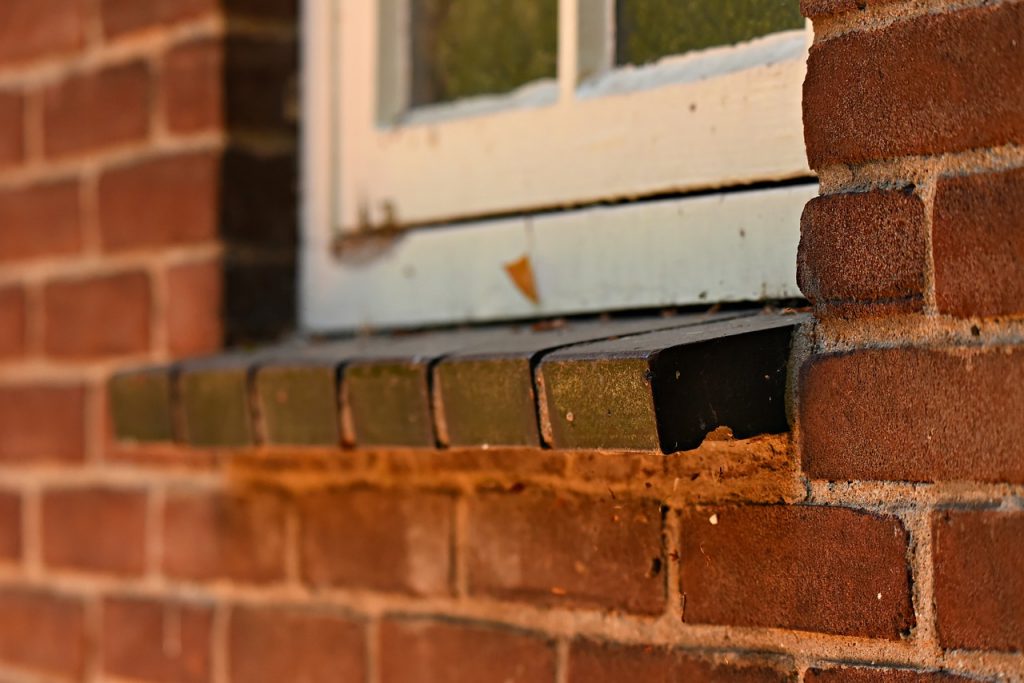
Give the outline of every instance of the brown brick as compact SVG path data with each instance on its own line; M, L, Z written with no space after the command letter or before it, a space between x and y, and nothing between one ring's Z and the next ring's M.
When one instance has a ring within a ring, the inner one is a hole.
M75 181L62 181L0 192L0 225L4 226L0 233L0 262L45 257L54 257L81 251L79 184Z
M211 353L221 349L224 341L223 308L223 270L219 260L173 266L167 273L167 303L165 319L168 348L172 356L177 358L196 356Z
M71 52L83 46L86 21L86 3L81 0L5 0L0 6L0 63L13 63Z
M298 15L298 0L225 0L225 4L231 16L244 16L258 18L286 20L295 20Z
M86 652L85 621L83 605L79 600L32 589L8 586L0 588L0 662L57 676L81 680L84 673Z
M295 246L297 233L297 192L298 182L296 157L287 154L264 156L234 150L227 153L223 161L222 229L224 237L232 243L281 248ZM260 188L259 192L252 192L253 187Z
M266 583L283 579L285 556L285 505L276 495L262 491L248 491L240 494L205 492L179 492L168 495L164 515L164 573L174 578L194 580L228 579L251 583Z
M19 287L0 288L0 360L20 356L25 353L27 340L26 335L27 317L25 291Z
M8 385L0 387L0 462L69 462L82 460L84 453L84 414L85 392L83 386L69 385Z
M116 37L129 33L213 14L220 6L220 0L101 0L101 7L104 32L108 37Z
M839 163L854 164L895 157L957 151L1024 142L1024 80L1017 76L1024 71L1024 52L1018 43L1024 30L1024 4L1001 3L958 11L930 14L874 31L852 33L817 44L810 51L803 103L806 141L811 168L820 169Z
M1024 460L1021 456L1024 439L1024 423L1009 416L1019 415L1024 407L1024 352L1008 348L987 350L891 348L866 350L813 357L800 371L799 408L804 468L811 478L834 480L864 479L926 481L960 479L991 481L1024 482Z
M803 211L797 275L801 290L819 309L849 303L879 304L888 308L919 310L923 305L927 252L924 205L912 191L874 192L836 195L814 198Z
M46 89L44 94L43 121L46 156L58 157L89 152L99 149L141 141L147 136L149 129L150 78L147 66L142 61L108 68L98 72L75 75L60 83Z
M252 369L257 363L257 354L227 353L188 362L181 366L178 385L185 440L191 445L201 447L245 447L255 444L256 438L255 418L251 410L249 379Z
M24 98L21 94L9 92L0 92L0 168L10 166L21 162L24 156Z
M21 557L22 549L22 536L21 527L22 523L21 498L19 494L8 492L0 492L0 564L18 561Z
M935 512L933 519L933 557L935 577L935 596L939 641L945 648L1024 651L1024 513L989 510L946 510Z
M862 11L869 8L874 8L895 2L897 0L800 0L801 12L807 17L814 19L856 10Z
M220 166L218 154L213 152L200 152L163 157L111 170L102 175L99 186L99 211L103 246L106 250L114 251L215 241L218 234L220 195Z
M100 572L123 575L138 575L144 571L145 560L147 504L144 492L96 488L49 491L44 493L42 501L42 552L44 563L53 568Z
M305 494L300 501L302 574L306 581L318 587L335 585L428 595L450 593L453 515L452 497L439 494L348 489Z
M777 683L796 680L791 666L774 666L763 663L716 663L707 659L702 659L695 653L658 647L611 644L583 640L573 642L570 649L568 683L623 683L629 681L684 681L690 683Z
M555 683L555 644L540 637L507 628L424 620L386 620L380 627L380 683Z
M229 643L230 683L280 683L284 681L301 681L305 683L335 683L339 681L363 681L366 675L365 648L365 634L362 625L325 611L317 611L268 608L239 608L233 611L230 624Z
M210 607L180 602L168 602L142 598L114 597L103 600L102 651L103 670L106 674L123 678L158 683L207 683L211 678L211 643L213 611Z
M943 672L921 672L899 669L867 668L851 668L844 667L828 669L811 669L806 672L804 678L804 683L953 683L977 680Z
M1024 168L1007 172L944 178L939 181L936 194L933 224L933 245L936 301L940 312L958 316L986 316L1016 314L1024 311Z
M161 101L168 127L174 133L184 134L207 130L220 130L225 124L225 103L224 50L222 39L203 39L175 46L166 54L162 76Z
M801 506L751 506L686 510L681 521L680 584L683 595L683 621L694 623L783 628L898 640L915 625L907 560L908 534L898 518L874 515L849 509Z
M84 280L50 282L44 289L45 347L47 354L60 358L94 358L146 352L149 348L150 340L151 293L149 278L144 272L130 272Z
M270 41L238 36L228 38L225 48L226 69L225 80L226 117L231 126L243 129L261 129L285 131L294 128L294 123L288 110L293 109L294 89L298 68L296 42L278 40Z
M229 260L224 266L224 320L227 344L245 346L277 340L287 335L295 328L297 295L296 290L297 276L294 256L284 263L251 263L232 261L229 253ZM258 184L253 187L264 187Z
M470 592L541 603L603 607L653 615L663 609L665 598L663 570L662 517L657 501L636 499L592 498L527 491L520 493L485 493L469 502L468 558L467 563Z

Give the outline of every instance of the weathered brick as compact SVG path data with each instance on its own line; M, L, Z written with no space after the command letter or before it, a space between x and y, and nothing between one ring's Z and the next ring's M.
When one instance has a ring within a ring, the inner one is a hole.
M944 672L927 671L923 672L900 669L840 667L827 669L811 669L806 672L804 678L804 683L952 683L972 681L977 679L964 677Z
M486 493L469 501L467 573L471 593L542 603L603 607L653 615L663 609L665 598L663 570L662 517L658 503L653 500L579 497L571 495L552 495L528 490L520 493Z
M84 608L80 600L34 589L7 586L0 588L0 663L81 681L85 670L86 644Z
M122 373L111 378L108 384L108 396L109 410L117 438L122 441L147 442L171 442L175 435L175 419L173 401L173 376L170 368L152 368Z
M45 349L48 355L60 358L94 358L141 353L149 350L150 338L151 295L149 278L144 272L129 272L87 279L50 282L44 287Z
M555 651L553 642L540 637L507 628L489 627L485 625L423 620L402 620L388 619L380 625L380 683L545 683L555 683Z
M8 463L17 462L70 462L81 461L84 455L84 417L85 389L79 385L5 385L0 388L0 461Z
M42 499L42 554L44 563L53 568L124 575L138 575L144 571L145 563L147 506L145 493L139 491L96 488L46 491Z
M863 193L834 195L815 198L805 206L802 218L797 276L801 290L819 309L844 308L844 304L861 303L901 310L920 310L923 305L927 259L925 215L923 203L912 191L876 191Z
M80 251L82 245L80 220L79 186L76 181L60 181L10 190L0 191L0 225L4 226L0 233L0 262L45 257L56 257Z
M184 134L207 130L220 130L225 124L225 107L224 50L222 39L202 39L174 46L165 56L162 74L161 101L168 127L174 133Z
M201 447L245 447L255 444L256 432L249 391L249 377L253 367L257 364L257 355L238 352L198 359L181 365L178 382L184 434L183 438L191 445Z
M699 657L699 653L649 646L622 645L583 640L572 642L569 657L568 683L619 683L629 681L686 681L690 683L779 683L796 680L791 665L771 664L759 662L719 663Z
M101 176L99 184L99 213L103 246L108 252L215 241L218 233L221 184L219 156L214 152L199 152L161 157L107 171Z
M83 0L5 0L0 7L0 63L11 63L70 53L80 48L84 43L87 7Z
M935 200L932 246L934 255L936 303L940 312L958 316L989 316L1021 313L1024 309L1024 168L1007 172L942 178L938 183Z
M102 634L101 647L104 673L122 678L157 683L206 683L211 680L211 645L213 610L208 606L181 602L129 597L107 597L103 603Z
M174 358L188 357L211 353L221 349L224 341L223 306L223 269L219 260L172 266L167 274L167 302L164 321L169 351Z
M21 496L12 492L0 492L0 564L16 562L21 558L22 548L22 525Z
M359 489L339 489L304 495L300 501L302 574L306 581L318 587L335 585L428 595L450 593L453 515L453 502L451 496L428 493L405 493Z
M247 491L243 493L183 492L169 493L163 517L164 531L164 573L173 578L204 581L222 579L251 583L267 583L282 579L285 571L285 507L283 501L271 492Z
M1024 544L1024 513L992 510L939 510L933 515L933 556L935 579L935 600L939 641L945 648L1024 651Z
M24 156L24 98L20 93L8 92L0 92L0 167L7 167L21 162Z
M125 34L213 14L220 8L220 0L101 0L101 10L105 36L118 37Z
M58 157L85 153L108 147L142 141L149 133L149 120L150 78L147 66L140 61L127 64L109 67L97 72L76 75L45 89L43 110L44 146L47 157Z
M329 612L280 608L259 608L237 607L231 615L229 638L230 683L279 683L283 681L301 681L305 683L335 683L339 681L361 681L365 679L367 664L365 660L366 638L361 624Z
M1024 52L1018 44L1024 31L1024 4L1000 3L958 11L933 13L872 31L850 33L818 44L811 49L803 101L805 136L811 168L818 169L841 163L856 164L878 159L956 151L1024 142L1024 80L1017 76L1024 71Z
M745 506L686 510L681 518L680 583L685 623L772 627L898 640L915 625L907 560L908 534L898 518L871 514L849 509L801 506Z
M814 19L856 10L861 11L870 8L884 6L897 0L800 0L801 11L806 17Z
M21 356L25 353L27 340L27 309L25 291L19 287L5 287L0 289L0 360Z
M1024 407L1024 352L1009 348L988 350L892 348L823 355L810 359L800 371L799 408L803 464L810 478L838 480L861 479L927 481L956 479L1024 482L1024 460L1021 456L1024 439L1024 423L1009 416L1019 415Z

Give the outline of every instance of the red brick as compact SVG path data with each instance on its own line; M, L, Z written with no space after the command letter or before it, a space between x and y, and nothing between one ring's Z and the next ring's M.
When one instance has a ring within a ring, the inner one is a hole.
M812 669L805 672L804 683L955 683L959 681L970 681L978 679L963 677L943 672L918 672L907 670L872 668L844 668Z
M26 347L26 302L24 290L19 287L0 288L0 360L24 355Z
M484 494L469 502L468 556L467 561L470 592L535 602L602 607L647 614L661 613L665 600L662 537L662 516L658 503L652 500L578 497L531 492Z
M923 306L927 252L924 206L919 197L910 192L878 192L843 194L815 198L805 207L801 223L801 236L798 260L798 281L803 292L815 306L832 308L847 303L862 303L918 310Z
M799 414L804 469L811 478L837 481L860 479L910 481L961 480L1024 482L1024 422L1010 418L1024 411L1024 352L1012 348L988 350L894 348L872 349L813 357L800 371Z
M230 579L250 583L265 583L282 579L285 571L285 506L278 497L268 492L248 491L243 494L196 492L173 493L168 496L164 516L164 573L174 578L194 580Z
M933 224L933 244L936 300L940 312L958 316L988 316L1024 313L1024 168L1008 172L944 178L939 181L935 201Z
M111 170L102 175L99 186L99 207L102 242L106 250L113 251L206 242L216 239L219 225L220 167L218 155L213 152L201 152L159 158Z
M933 539L934 585L939 641L942 646L951 649L1024 650L1024 513L989 510L947 510L935 512L933 519Z
M102 652L103 670L106 674L123 678L158 683L206 683L211 680L211 644L213 611L210 607L180 602L167 602L142 598L117 597L106 599L103 604L102 635Z
M696 653L651 646L635 646L601 643L590 641L576 641L570 646L568 683L623 683L629 681L685 681L689 683L770 683L796 680L791 666L774 666L763 663L742 662L718 663L698 657Z
M81 245L79 186L76 181L61 181L0 192L0 225L4 226L0 233L0 262L65 255L80 251Z
M380 627L380 683L542 683L555 681L555 644L540 637L506 628L423 620L386 620Z
M881 7L897 0L800 0L801 12L807 17L814 19L856 10L861 11L870 8Z
M18 385L0 386L0 462L69 462L82 460L84 453L84 414L85 392L82 386Z
M85 620L83 605L79 600L32 589L3 586L0 590L0 662L53 675L82 680L86 653Z
M207 130L220 130L225 122L224 83L224 50L222 41L218 39L205 39L175 46L165 57L161 95L164 114L169 130L175 133L184 134Z
M45 348L47 354L59 358L96 358L145 352L150 348L151 296L149 277L140 271L80 280L51 282L44 288Z
M680 583L683 596L683 621L691 623L783 628L898 640L915 625L907 560L908 533L896 517L880 516L849 509L802 506L748 506L686 510L681 520Z
M217 11L220 5L220 0L101 0L101 9L105 35L109 37L117 37L125 34L213 14Z
M49 491L44 493L42 501L42 554L45 565L55 568L108 573L122 575L138 575L144 571L146 539L146 496L143 492L96 488Z
M15 493L1 492L0 497L0 564L7 562L16 562L21 558L22 548L22 538L21 527L22 523L21 502L21 496Z
M296 610L267 608L240 608L235 609L231 617L229 643L230 681L234 683L280 683L284 681L301 681L305 683L335 683L339 681L363 681L366 674L365 649L365 634L362 625L325 611Z
M348 489L305 494L300 502L302 571L304 579L315 586L339 585L418 594L444 594L450 591L453 503L450 496L438 494Z
M165 312L165 321L169 352L176 358L200 355L214 352L222 347L224 339L223 308L223 269L219 260L175 266L169 269L167 277L167 304Z
M1024 70L1024 52L1018 44L1024 34L1024 4L1001 3L993 5L919 17L878 30L845 34L811 48L803 102L806 141L811 168L820 169L839 163L856 164L878 159L956 151L1024 142L1024 80L1018 77Z
M86 9L84 0L5 0L0 5L0 63L12 63L72 52L83 46L86 21Z
M24 155L24 98L21 94L6 92L0 92L0 168L9 166L22 162Z

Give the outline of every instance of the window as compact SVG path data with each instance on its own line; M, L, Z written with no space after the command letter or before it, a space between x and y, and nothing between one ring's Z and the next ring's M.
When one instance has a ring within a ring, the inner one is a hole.
M793 0L308 0L305 24L305 207L303 257L303 316L309 329L409 326L533 317L634 308L799 296L793 276L800 209L815 192L805 158L800 103L809 33Z

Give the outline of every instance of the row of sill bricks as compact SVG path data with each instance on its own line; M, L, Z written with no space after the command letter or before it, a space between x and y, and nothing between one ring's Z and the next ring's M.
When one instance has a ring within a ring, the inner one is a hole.
M571 322L553 328L509 327L357 338L220 355L165 367L145 368L115 375L110 382L111 407L118 439L127 442L182 442L197 447L302 446L397 447L549 446L560 449L660 450L669 453L695 448L716 427L729 427L736 438L787 431L785 396L788 357L794 328L809 319L805 313L740 311L659 318Z

